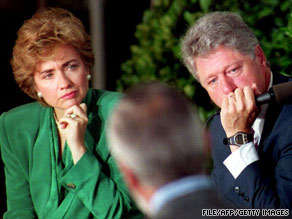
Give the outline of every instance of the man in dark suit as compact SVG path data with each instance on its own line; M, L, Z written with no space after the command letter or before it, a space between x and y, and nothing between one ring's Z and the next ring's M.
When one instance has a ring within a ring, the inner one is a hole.
M182 52L183 60L188 69L206 90L213 101L221 110L220 114L216 115L212 121L210 127L211 149L214 162L214 168L212 172L212 178L220 194L227 200L241 208L271 208L292 209L292 105L271 103L260 106L256 105L255 97L266 92L274 84L288 81L288 79L276 73L272 74L268 61L254 34L238 14L227 12L212 12L199 19L188 31L182 41Z
M110 148L125 178L127 184L138 205L149 217L158 218L178 218L182 219L187 218L205 218L204 214L211 215L203 209L209 210L226 208L225 204L217 195L211 186L209 178L204 172L204 165L203 140L201 134L202 129L196 113L188 101L173 89L158 83L152 83L138 86L130 90L114 111L110 119L108 130L108 137Z

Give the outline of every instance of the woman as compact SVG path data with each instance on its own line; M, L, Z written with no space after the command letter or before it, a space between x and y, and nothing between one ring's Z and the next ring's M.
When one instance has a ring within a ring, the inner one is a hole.
M6 188L7 194L7 211L4 215L5 218L131 218L141 216L134 206L128 194L119 172L107 148L104 130L109 113L120 96L118 93L89 89L88 82L94 61L94 56L90 44L90 38L87 34L80 20L64 9L47 8L36 13L31 19L27 20L19 30L11 62L15 79L22 90L30 96L39 101L18 107L0 116L0 142L2 158L5 165Z

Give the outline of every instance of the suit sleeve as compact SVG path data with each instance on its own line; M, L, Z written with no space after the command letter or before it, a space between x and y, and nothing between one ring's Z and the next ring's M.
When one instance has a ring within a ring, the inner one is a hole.
M276 162L271 159L270 161L266 160L266 162L262 160L253 163L246 168L239 176L234 182L234 187L238 188L238 194L244 194L243 203L246 207L259 208L271 208L276 209L281 208L288 209L292 209L291 202L292 204L292 187L291 189L292 179L291 167L292 163L292 144L286 146L284 151L278 151L278 159ZM266 163L267 162L274 162L274 168L268 169L272 166ZM273 174L271 177L271 173Z
M242 145L239 149L232 153L224 160L224 164L233 176L236 179L245 168L252 163L258 160L259 160L257 152L255 146L253 142L249 142L249 143Z
M123 215L128 212L133 208L133 204L129 196L125 186L111 156L104 167L91 152L87 151L86 153L77 164L73 166L71 170L64 175L61 180L61 184L71 193L79 198L88 210L97 218L123 218ZM104 172L106 167L109 167L110 175L106 175Z
M232 175L223 163L223 162L231 153L229 148L222 144L222 140L225 136L224 130L219 123L220 119L211 124L210 128L212 137L212 155L214 163L214 167L212 175L220 194L226 199L240 208L246 208L275 209L281 208L292 210L292 173L291 169L292 163L292 142L291 135L292 131L290 118L286 116L280 116L268 137L258 151L259 156L259 160L250 164L240 173L236 179ZM290 111L286 114L291 116L291 106Z
M111 99L111 103L108 102L99 109L103 118L103 122L101 134L99 137L97 148L93 151L88 150L74 166L61 177L61 183L69 193L69 196L72 195L76 196L91 213L95 218L141 218L142 214L138 211L130 197L121 175L112 156L110 154L107 145L105 131L105 125L107 121L109 111L117 100ZM73 213L76 207L75 206L71 206ZM70 209L68 209L67 215L70 215ZM129 214L133 214L130 217Z
M27 171L26 171L28 163L24 162L17 158L16 154L18 154L10 144L9 137L7 134L5 123L5 112L0 118L0 140L1 154L5 167L6 195L7 193L7 211L4 215L4 218L36 218L36 216L30 194Z

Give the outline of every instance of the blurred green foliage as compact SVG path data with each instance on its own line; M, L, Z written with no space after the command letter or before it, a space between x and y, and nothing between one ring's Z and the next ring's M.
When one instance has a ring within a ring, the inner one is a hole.
M254 30L267 57L271 64L273 72L279 72L285 75L292 76L292 61L291 57L292 47L292 0L183 0L155 0L151 8L144 12L142 23L137 26L135 36L137 40L137 44L131 46L131 58L122 64L123 75L117 82L117 90L122 91L138 83L153 80L159 80L175 87L181 91L198 106L200 114L202 120L206 120L216 109L215 105L211 102L207 94L201 86L196 82L188 71L182 64L180 58L180 39L185 33L188 27L192 24L201 16L205 13L212 11L231 11L239 13L250 27Z

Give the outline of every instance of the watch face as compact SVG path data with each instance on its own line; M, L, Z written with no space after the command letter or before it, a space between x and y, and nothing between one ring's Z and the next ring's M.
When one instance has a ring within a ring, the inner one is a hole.
M234 139L237 144L244 144L243 139L243 135L241 134L237 134L239 135L236 135Z
M224 138L223 140L223 144L228 145L235 145L240 146L242 145L253 141L253 135L251 134L246 133L242 132L237 132L236 134L228 138Z

